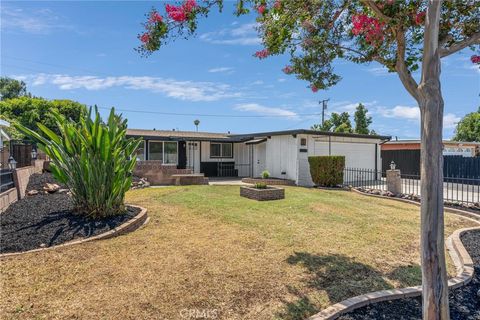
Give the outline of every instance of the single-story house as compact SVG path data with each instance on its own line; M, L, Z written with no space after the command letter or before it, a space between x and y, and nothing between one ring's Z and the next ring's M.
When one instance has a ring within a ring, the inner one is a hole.
M346 167L380 170L382 166L381 162L380 145L389 140L390 136L364 135L341 133L323 132L303 129L241 134L154 130L129 129L126 134L130 137L142 138L142 143L137 152L139 173L162 184L171 183L167 175L179 173L202 173L207 177L259 177L264 170L270 171L271 177L293 180L297 185L306 186L313 185L310 175L308 160L308 156L319 155L342 155L346 157Z

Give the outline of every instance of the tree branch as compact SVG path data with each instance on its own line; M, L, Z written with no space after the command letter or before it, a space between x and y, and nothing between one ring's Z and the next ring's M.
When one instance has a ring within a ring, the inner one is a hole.
M397 30L396 36L397 44L397 59L395 67L401 81L405 87L408 92L419 102L418 84L412 76L406 65L405 60L405 44L406 46L405 32L402 30Z
M442 48L439 50L440 58L450 55L463 49L469 46L477 44L480 44L480 32L477 32L470 37L463 40L459 42L454 43L454 44L447 48Z
M373 11L374 11L377 16L386 22L388 22L392 20L392 18L384 14L376 4L374 1L370 0L361 0L362 3Z

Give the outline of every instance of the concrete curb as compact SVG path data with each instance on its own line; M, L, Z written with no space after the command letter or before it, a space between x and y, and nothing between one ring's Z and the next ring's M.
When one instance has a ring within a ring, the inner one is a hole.
M367 305L383 301L395 300L404 298L420 296L422 292L421 286L415 286L400 289L382 290L361 295L344 300L331 306L308 318L308 320L331 320L336 319L341 315ZM446 247L457 269L457 275L448 281L448 285L451 290L466 285L472 280L474 273L474 268L473 261L463 245L460 238L463 233L470 230L480 230L480 226L478 227L466 228L457 230L450 236L446 239ZM472 213L457 209L445 208L445 211L456 214L480 224L480 217ZM410 200L387 197L369 194L354 190L356 192L365 195L401 201L413 204L420 205L419 203Z
M61 244L50 247L34 249L26 251L20 252L16 252L0 254L0 259L15 256L31 253L60 248L84 243L99 240L107 239L131 232L139 228L148 223L149 219L147 213L147 209L139 206L131 205L127 205L133 207L140 208L141 210L136 216L117 227L101 234L92 237L84 238L78 240L74 240Z

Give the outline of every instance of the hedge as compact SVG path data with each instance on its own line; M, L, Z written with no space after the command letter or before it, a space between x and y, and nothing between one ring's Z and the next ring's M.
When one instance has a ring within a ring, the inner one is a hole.
M316 186L332 187L343 183L343 173L345 165L345 156L312 156L308 158L312 180Z

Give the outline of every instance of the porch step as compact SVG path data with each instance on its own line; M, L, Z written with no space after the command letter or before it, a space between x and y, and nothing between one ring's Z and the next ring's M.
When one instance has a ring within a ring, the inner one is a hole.
M205 174L196 174L193 173L189 174L174 174L170 177L175 180L175 185L208 185L209 180L203 175Z

